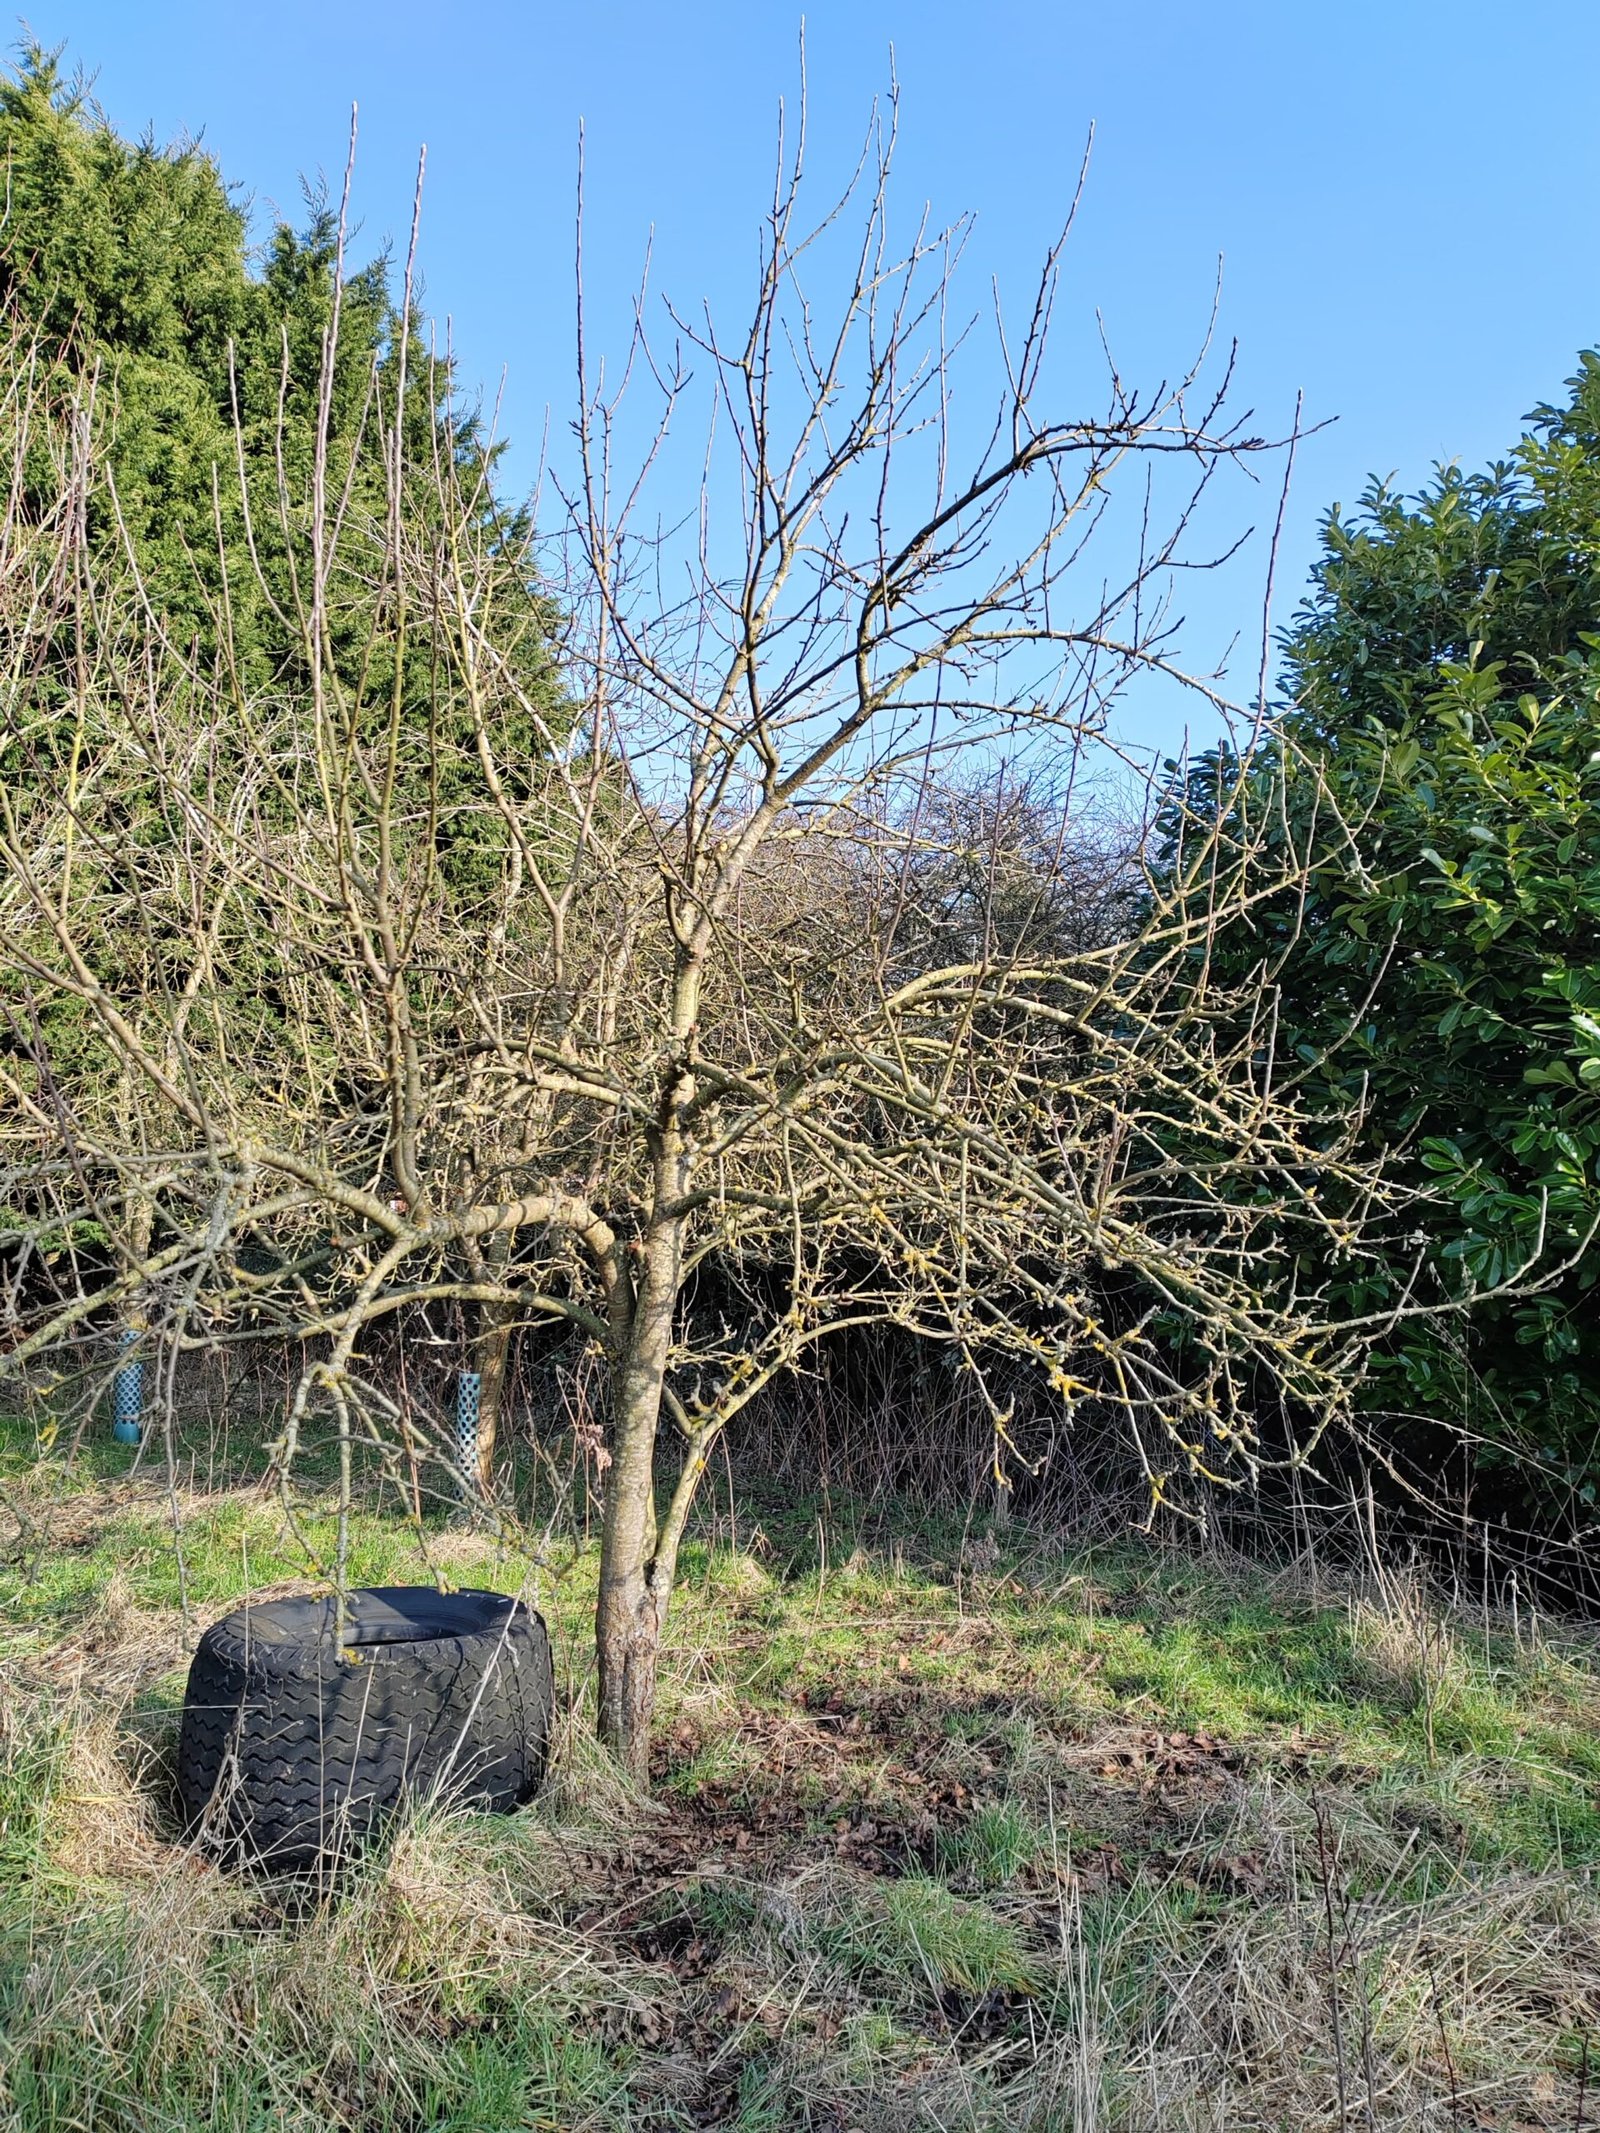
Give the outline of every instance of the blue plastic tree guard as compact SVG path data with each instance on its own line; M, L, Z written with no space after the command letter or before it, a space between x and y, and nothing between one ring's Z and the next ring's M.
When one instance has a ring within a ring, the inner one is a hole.
M477 1488L481 1399L481 1373L465 1370L458 1379L456 1414L456 1437L457 1457L464 1493L473 1495Z
M136 1349L140 1336L135 1328L125 1328L118 1343L124 1359L115 1373L113 1384L113 1436L116 1441L136 1445L142 1440L143 1364L132 1352Z

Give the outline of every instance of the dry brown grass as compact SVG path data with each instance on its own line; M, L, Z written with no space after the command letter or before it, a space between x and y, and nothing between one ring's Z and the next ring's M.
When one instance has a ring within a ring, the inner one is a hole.
M870 1533L829 1572L771 1545L703 1554L686 1587L651 1798L640 1798L590 1740L583 1652L562 1627L584 1611L588 1558L571 1556L547 1591L576 1708L564 1710L553 1780L533 1809L506 1821L427 1815L326 1888L230 1879L179 1841L167 1779L182 1664L197 1625L218 1611L246 1499L229 1496L210 1540L196 1499L191 1613L156 1603L163 1499L151 1484L148 1529L128 1526L138 1492L54 1507L78 1541L53 1588L19 1585L0 1710L0 2123L9 2128L336 2127L347 2133L511 2128L1023 2129L1046 2133L1363 2133L1367 2127L1577 2133L1599 2117L1583 2039L1600 2034L1600 1902L1594 1880L1596 1709L1588 1647L1454 1616L1421 1586L1305 1597L1172 1557L874 1545ZM493 1572L491 1543L450 1535L463 1581ZM280 1563L252 1526L248 1556L269 1586Z

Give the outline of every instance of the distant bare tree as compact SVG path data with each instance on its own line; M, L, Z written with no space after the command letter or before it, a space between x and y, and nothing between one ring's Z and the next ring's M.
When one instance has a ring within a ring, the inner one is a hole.
M717 1437L752 1398L842 1330L889 1323L944 1345L982 1392L994 1362L1035 1364L1070 1412L1090 1398L1123 1412L1158 1502L1196 1474L1237 1485L1264 1459L1263 1412L1289 1418L1302 1457L1349 1401L1370 1328L1328 1320L1320 1272L1387 1220L1383 1181L1352 1163L1345 1125L1308 1116L1274 1054L1270 973L1218 989L1205 954L1214 927L1302 878L1308 854L1271 822L1240 840L1238 811L1179 826L1174 890L1075 892L1080 785L1129 682L1217 694L1175 664L1166 596L1213 478L1268 448L1230 423L1200 364L1148 396L1109 369L1096 413L1058 414L1047 359L1062 247L1052 249L1020 331L963 326L951 309L964 230L890 232L891 113L843 196L806 221L802 141L780 156L748 320L734 337L672 314L664 352L639 328L627 372L657 402L639 432L580 334L580 401L562 537L541 560L564 609L569 725L557 731L500 639L501 587L541 574L532 542L499 527L445 439L418 457L374 391L360 443L389 469L388 516L361 522L328 452L281 497L304 669L268 700L166 638L132 566L90 581L78 503L107 480L79 408L39 409L15 338L4 383L13 498L0 530L0 918L12 951L1 1151L12 1225L9 1370L44 1370L85 1325L135 1318L166 1354L283 1334L313 1342L274 1453L291 1516L297 1452L323 1416L341 1444L347 1514L357 1446L398 1467L412 1422L362 1346L381 1318L441 1299L483 1311L490 1347L511 1323L564 1322L605 1357L611 1403L597 1628L600 1733L635 1773L646 1770L657 1658L687 1516ZM684 515L674 453L696 394L709 417L696 506ZM444 813L487 854L488 882L454 890L439 859ZM76 720L72 779L41 774L41 721ZM360 583L372 655L351 656L340 588ZM1110 1267L1140 1301L1107 1324L1095 1275ZM1007 1408L992 1397L997 1486L1007 1486ZM679 507L662 532L654 483Z

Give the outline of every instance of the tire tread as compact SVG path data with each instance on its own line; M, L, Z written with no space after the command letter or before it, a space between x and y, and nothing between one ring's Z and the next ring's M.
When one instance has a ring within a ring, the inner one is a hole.
M191 1664L179 1745L178 1785L189 1826L222 1849L286 1869L310 1865L371 1830L405 1800L434 1794L504 1812L524 1804L544 1776L554 1703L549 1637L541 1618L523 1605L485 1594L485 1623L457 1634L375 1644L348 1656L328 1642L296 1646L251 1637L263 1610L240 1609L204 1633Z

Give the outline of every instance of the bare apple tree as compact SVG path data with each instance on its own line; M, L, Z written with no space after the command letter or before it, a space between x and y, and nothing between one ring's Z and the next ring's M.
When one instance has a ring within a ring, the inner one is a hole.
M668 311L661 346L639 325L618 392L594 364L579 298L580 397L563 521L545 548L500 518L445 423L419 452L377 375L362 419L279 496L301 660L276 694L238 685L223 603L213 659L171 641L142 595L134 557L92 568L74 496L114 493L80 408L59 414L55 511L13 511L0 529L7 783L0 818L0 917L14 952L4 1081L12 1373L45 1369L84 1328L133 1317L162 1355L286 1335L311 1344L273 1453L289 1511L307 1434L332 1429L347 1515L357 1459L432 1455L370 1345L379 1323L441 1300L477 1312L486 1355L510 1325L559 1322L603 1357L611 1401L596 1635L601 1736L642 1775L680 1541L713 1445L746 1405L843 1330L890 1324L941 1344L989 1400L999 1490L1013 1467L998 1361L1034 1366L1065 1407L1110 1402L1125 1418L1157 1503L1200 1475L1238 1486L1271 1457L1303 1457L1350 1400L1370 1330L1329 1318L1323 1285L1389 1216L1389 1194L1350 1154L1350 1125L1309 1116L1274 1054L1270 970L1222 987L1206 956L1214 928L1301 878L1307 858L1281 823L1231 807L1168 827L1172 862L1122 906L1133 922L1083 933L1006 919L980 891L959 930L930 922L930 889L983 853L954 794L1002 777L1048 783L1061 835L1075 837L1114 705L1131 687L1219 696L1176 663L1169 596L1208 488L1272 448L1231 423L1207 352L1173 384L1140 394L1107 362L1094 412L1064 415L1050 347L1063 249L1054 247L1018 329L955 311L964 228L891 227L892 114L841 196L807 220L802 142L781 153L747 320L734 335ZM533 689L504 619L535 581L561 606L562 715ZM75 783L44 774L40 674L59 668L86 738ZM366 453L383 466L386 508L362 513L350 469ZM10 349L12 458L28 402L26 348ZM466 839L482 863L465 890L442 857Z

